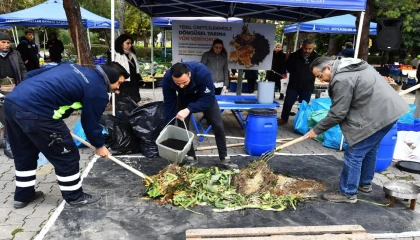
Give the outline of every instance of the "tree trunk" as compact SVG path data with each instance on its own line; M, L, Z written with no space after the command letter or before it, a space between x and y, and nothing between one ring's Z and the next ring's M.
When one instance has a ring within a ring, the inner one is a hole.
M125 14L125 0L118 0L117 8L114 10L116 10L116 14L117 20L119 24L119 33L122 34L124 33L124 28Z
M148 48L149 42L149 40L147 34L144 33L142 34L144 43L144 48Z
M91 52L89 46L87 36L87 32L82 23L81 13L80 10L80 6L77 0L63 0L63 4L69 24L69 28L71 37L76 50L76 51L80 52L79 60L82 66L85 66L90 68L94 68L95 66Z
M358 58L362 59L366 61L367 61L368 57L369 45L369 37L370 21L374 8L374 4L375 0L367 0L366 8L365 13L363 24L362 32L360 41L360 45L358 54ZM356 26L358 29L360 18L361 12L360 14L359 12L356 21ZM359 31L359 29L356 30Z

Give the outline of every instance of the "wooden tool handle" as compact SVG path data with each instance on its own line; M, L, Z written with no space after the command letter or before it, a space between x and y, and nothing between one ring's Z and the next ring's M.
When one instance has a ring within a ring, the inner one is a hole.
M204 134L196 134L198 138L199 137L210 137L214 138L215 136L216 135ZM246 138L242 137L237 137L229 136L225 136L226 139L234 139L243 140ZM277 142L290 141L294 139L292 138L286 138L282 139L276 139Z
M308 138L305 134L304 136L298 138L292 141L286 143L275 148L275 151L281 150L285 148L300 142Z
M152 182L153 182L152 179L141 172L122 162L114 157L110 155L108 158L121 166L139 176ZM71 132L72 137L77 140L84 144L86 146L90 148L95 151L96 151L96 148L89 143L82 139L76 135L72 133Z
M418 84L405 90L398 93L400 96L404 95L413 91L414 90L416 90L420 88L420 84Z
M204 147L198 147L197 150L198 151L208 150L217 149L217 146L206 146ZM238 143L234 144L227 144L226 147L235 147L244 146L244 143Z

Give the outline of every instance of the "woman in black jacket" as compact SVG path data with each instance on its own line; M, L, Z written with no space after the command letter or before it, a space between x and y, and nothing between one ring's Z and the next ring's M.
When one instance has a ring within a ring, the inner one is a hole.
M275 82L276 87L279 91L279 93L281 89L281 85L280 80L283 78L282 75L286 74L286 70L285 66L286 60L286 56L282 51L282 47L280 43L277 43L274 50L273 54L272 67L272 71L267 71L267 80L270 81ZM279 99L281 100L285 97L281 94Z
M126 34L121 34L115 41L115 56L114 61L117 62L124 67L126 71L130 73L130 77L125 80L124 84L121 84L119 88L120 93L116 97L116 105L118 109L118 101L128 96L137 103L141 100L140 93L140 84L142 79L139 73L139 66L136 58L135 51L133 44L133 38Z

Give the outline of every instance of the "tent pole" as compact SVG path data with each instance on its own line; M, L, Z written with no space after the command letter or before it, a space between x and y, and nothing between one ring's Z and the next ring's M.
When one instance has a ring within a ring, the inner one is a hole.
M299 21L297 31L297 35L295 40L294 51L292 52L296 52L297 48L298 40L300 31L300 27L301 23Z
M19 44L19 40L17 28L15 25L16 36L17 38L17 44Z
M284 32L282 35L281 41L281 45L283 48L284 38Z
M167 32L165 28L164 31L164 38L163 39L164 51L165 63L166 61L167 52L165 51L167 51L166 46L166 34Z
M115 49L115 22L114 24L115 18L115 0L111 0L111 61L114 61ZM115 102L115 93L112 93L112 115L114 116L116 115Z
M361 35L363 29L363 25L365 13L366 12L362 11L361 14L359 22L359 28L358 26L357 36L355 52L354 58L358 59L358 54L360 45Z
M91 44L90 35L89 28L87 28L87 34L89 47L91 50Z
M47 34L47 30L44 26L44 62L46 58L46 46Z
M355 46L356 36L357 35L354 35L353 42L353 46Z
M154 56L153 52L154 50L154 46L153 29L153 24L151 24L151 68L152 80L153 96L153 101L155 101L155 88L154 79L155 81L154 74L154 58L153 60ZM152 18L151 21L152 23Z
M12 26L12 33L15 44L15 47L17 47L17 41L15 32Z

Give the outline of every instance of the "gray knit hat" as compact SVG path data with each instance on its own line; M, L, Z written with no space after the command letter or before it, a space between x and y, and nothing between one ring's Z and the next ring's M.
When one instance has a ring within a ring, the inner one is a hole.
M0 40L6 40L11 41L11 38L9 34L2 32L0 32Z

